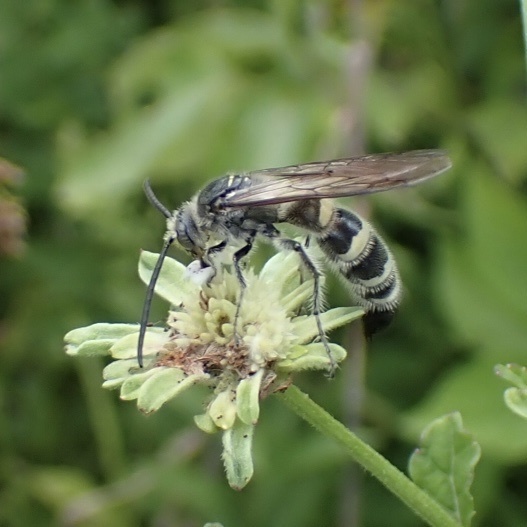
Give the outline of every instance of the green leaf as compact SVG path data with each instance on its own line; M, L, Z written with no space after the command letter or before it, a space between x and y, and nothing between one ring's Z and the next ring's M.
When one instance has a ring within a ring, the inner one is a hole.
M475 266L479 269L489 291L505 306L510 303L511 314L523 327L527 314L524 292L527 288L527 278L524 264L527 259L527 245L518 242L518 237L527 231L527 201L518 193L498 179L475 167L475 171L468 174L467 181L466 219L471 243L467 245ZM513 248L514 257L510 257Z
M494 363L487 358L478 358L457 367L446 373L440 380L436 381L433 388L421 402L403 414L400 420L400 431L407 440L414 441L424 427L436 416L452 412L460 412L466 425L472 432L485 453L486 459L507 464L521 462L527 455L527 423L523 420L518 419L506 409L502 402L503 386L493 373Z
M492 352L495 362L518 360L523 356L527 337L527 310L524 293L527 288L527 276L524 270L524 263L527 259L527 245L520 242L522 234L527 232L527 202L500 181L490 176L483 167L475 166L464 174L464 186L466 190L464 228L465 234L461 240L449 238L442 243L436 259L438 274L436 278L438 296L442 299L446 307L445 313L467 342L485 344L485 353Z
M481 448L473 439L471 435L464 431L461 416L456 412L434 420L424 431L421 437L420 446L411 456L409 464L409 471L414 482L432 496L464 526L469 526L474 512L473 500L470 489L474 476L474 469L480 457Z
M129 113L110 131L102 134L85 147L84 152L78 152L74 160L64 173L59 189L60 201L74 215L98 214L120 202L136 187L154 162L188 132L188 128L205 105L217 95L217 90L223 90L223 76L213 78L209 75L208 82L195 83L191 78L172 86L172 91L133 115Z
M498 98L484 100L480 104L472 106L467 115L467 123L475 141L479 142L479 147L492 159L494 166L498 172L514 183L520 183L525 176L525 167L527 163L527 151L524 147L527 140L525 125L527 121L527 109L523 101L512 98Z

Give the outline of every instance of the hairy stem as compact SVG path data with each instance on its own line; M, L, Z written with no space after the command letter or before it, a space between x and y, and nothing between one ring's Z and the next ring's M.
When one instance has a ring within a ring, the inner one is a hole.
M387 460L319 406L295 386L291 386L284 392L277 395L288 407L322 433L340 443L356 462L375 477L389 490L397 496L417 514L430 525L434 527L462 527L459 523L443 508L434 500Z

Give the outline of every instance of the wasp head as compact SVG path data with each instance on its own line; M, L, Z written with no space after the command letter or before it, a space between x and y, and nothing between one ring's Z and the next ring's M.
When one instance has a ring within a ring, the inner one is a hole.
M208 237L199 225L199 219L195 202L191 201L186 203L167 220L167 236L174 236L181 247L197 259L201 259L206 252L206 246Z

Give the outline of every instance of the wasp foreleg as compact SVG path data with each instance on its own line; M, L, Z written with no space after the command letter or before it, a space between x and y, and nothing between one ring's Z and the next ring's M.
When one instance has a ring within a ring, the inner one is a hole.
M252 237L246 240L247 244L236 251L233 256L233 265L240 287L240 293L237 302L234 323L234 341L236 346L240 345L240 340L238 330L238 324L240 313L242 303L246 287L246 282L241 267L241 260L249 254L253 246L254 235Z
M201 263L202 267L206 267L211 268L213 272L208 279L207 282L209 284L216 275L218 271L217 265L211 257L222 252L226 248L227 244L227 240L225 240L208 249L204 258L201 259Z

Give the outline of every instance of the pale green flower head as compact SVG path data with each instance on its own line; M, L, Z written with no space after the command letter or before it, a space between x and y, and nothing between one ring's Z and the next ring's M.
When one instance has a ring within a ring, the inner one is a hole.
M212 396L204 404L204 413L195 417L196 426L209 433L223 431L223 457L229 482L232 487L240 489L250 480L253 470L251 454L252 435L259 416L260 400L272 392L287 387L292 373L307 369L328 371L331 361L322 343L316 341L318 334L316 320L310 313L310 303L313 297L313 280L303 272L302 265L296 254L280 252L269 260L257 275L251 268L244 272L246 285L237 323L238 341L234 337L234 322L241 286L234 273L224 267L211 279L212 270L193 262L188 268L174 259L166 258L154 291L171 304L165 328L148 327L143 350L144 368L138 368L137 357L138 324L97 324L69 332L66 336L66 352L70 355L110 355L114 360L103 370L104 388L120 388L120 397L124 400L137 399L138 408L147 414L158 410L163 404L195 384L203 384L212 388ZM328 310L320 316L323 326L328 331L360 317L364 312L356 306ZM144 251L140 257L139 272L142 280L148 283L158 255ZM334 361L339 362L345 358L346 352L340 345L329 343Z

